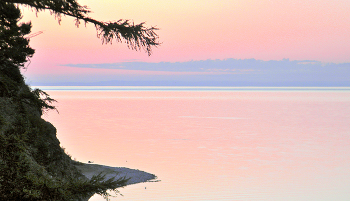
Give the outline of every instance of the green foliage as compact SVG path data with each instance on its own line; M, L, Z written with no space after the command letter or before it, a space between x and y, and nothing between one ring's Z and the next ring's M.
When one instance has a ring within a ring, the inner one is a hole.
M21 18L21 14L19 9L12 4L1 1L0 4L0 58L1 68L13 68L14 66L23 67L28 58L32 57L34 51L29 45L29 39L26 39L24 36L30 33L31 27L31 23L23 23L18 25L18 22Z
M28 60L34 54L34 50L29 46L29 39L25 37L30 31L31 23L18 23L21 18L21 12L13 3L25 4L38 10L51 9L54 14L76 15L77 23L81 19L87 21L79 15L87 13L72 0L62 1L37 1L33 0L11 1L0 0L0 6L0 200L81 200L97 193L108 198L108 190L115 191L126 184L127 179L123 178L116 181L112 179L106 180L103 174L97 175L90 179L83 176L75 166L77 162L73 161L62 149L56 135L56 130L52 125L41 118L42 113L49 109L55 109L52 103L56 102L45 92L39 89L30 89L25 83L20 71Z
M74 190L74 194L79 194L82 196L86 195L92 192L94 192L102 196L107 199L108 199L109 196L113 196L107 191L111 189L116 193L114 194L119 194L118 188L125 186L127 182L129 179L124 178L120 178L116 180L115 178L111 178L106 180L106 175L105 175L101 173L97 175L95 175L89 180L80 180L67 183L69 184L68 189Z
M0 133L0 200L77 200L88 197L96 193L106 196L109 189L116 190L126 184L127 179L123 178L116 181L112 179L106 180L103 175L97 175L90 179L85 178L75 167L77 162L71 160L71 159L60 146L55 134L56 130L51 124L41 119L39 114L33 112L34 106L30 104L24 104L11 98L1 97L0 104L4 107L0 107L0 118L1 122Z
M20 98L22 101L26 100L33 104L36 108L40 108L42 113L48 110L53 110L53 109L57 111L56 107L52 105L52 104L57 101L51 98L50 98L49 94L48 94L40 89L36 88L36 89L30 91L30 93L22 93L20 94Z

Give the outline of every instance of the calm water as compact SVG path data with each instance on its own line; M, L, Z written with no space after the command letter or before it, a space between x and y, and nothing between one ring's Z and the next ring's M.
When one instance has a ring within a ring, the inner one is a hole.
M47 92L58 101L57 106L60 113L50 112L44 117L57 127L59 139L70 155L82 162L93 161L100 164L133 168L156 174L161 182L145 183L128 186L120 190L124 197L118 196L115 200L189 200L197 201L208 200L350 200L350 90L294 89L295 90L263 89L197 89L153 89L137 88L80 90L72 89L59 90L52 88ZM90 200L104 200L96 196Z

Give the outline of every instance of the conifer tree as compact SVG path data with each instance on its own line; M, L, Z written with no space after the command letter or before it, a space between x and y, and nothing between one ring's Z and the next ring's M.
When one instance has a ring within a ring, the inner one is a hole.
M145 23L135 24L128 20L120 20L113 22L107 22L99 21L89 17L88 14L92 12L87 6L83 6L79 4L76 0L2 0L3 2L26 6L33 8L37 12L48 10L57 18L59 23L60 23L62 15L69 16L75 18L75 24L78 28L81 22L94 24L98 33L97 36L101 39L103 43L112 43L114 38L117 42L125 42L129 48L136 50L144 49L149 55L152 53L152 47L157 47L159 44L158 40L158 36L155 31L158 30L156 27L145 27Z
M128 180L127 178L105 180L103 175L97 175L88 180L75 167L76 163L62 149L56 136L56 130L51 124L41 119L43 110L56 108L50 104L54 101L47 94L39 89L32 90L24 83L24 79L20 71L34 54L34 50L29 45L31 23L19 23L21 16L19 5L31 7L37 13L48 9L60 22L62 15L75 17L75 26L79 26L81 22L94 24L98 33L98 37L105 43L110 43L114 40L126 43L128 47L134 50L145 50L150 56L153 47L159 46L158 35L154 32L158 29L154 27L146 28L143 23L135 24L127 20L120 20L113 22L104 22L93 19L87 15L91 12L86 6L82 6L74 0L0 0L0 200L84 200L95 193L108 197L107 190L111 189L118 192L117 188L124 186Z

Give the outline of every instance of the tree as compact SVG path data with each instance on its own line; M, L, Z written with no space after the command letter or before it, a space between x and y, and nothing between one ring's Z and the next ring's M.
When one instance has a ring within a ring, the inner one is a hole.
M129 48L136 50L144 49L150 56L152 52L152 47L156 47L160 44L158 41L158 36L155 31L158 30L156 27L152 27L148 28L144 26L145 24L144 22L136 25L128 20L119 20L115 22L104 22L93 19L88 16L89 13L91 13L87 6L83 6L79 4L76 0L3 0L4 2L21 5L28 6L32 8L37 12L45 10L49 10L57 19L60 24L62 14L63 15L70 16L75 18L75 24L78 28L82 20L85 24L90 23L94 24L98 33L97 36L101 39L103 43L112 43L114 38L117 42L126 42Z
M31 25L30 23L25 23L18 25L21 15L19 10L13 5L9 5L6 3L1 1L0 4L0 64L0 68L4 74L10 77L15 81L21 81L21 76L18 68L23 67L25 62L34 54L34 50L29 47L29 40L23 37L30 33Z
M48 10L60 21L62 15L70 16L75 18L75 24L78 28L81 22L94 24L99 37L103 43L110 43L114 40L126 43L128 47L134 50L145 50L150 56L153 47L159 46L158 35L154 32L158 29L154 27L147 28L142 23L136 25L128 20L119 20L115 22L101 22L87 16L91 12L86 6L82 6L74 0L0 0L0 200L79 200L95 193L108 196L107 189L117 190L118 187L124 186L127 181L126 177L116 181L111 179L104 182L104 175L97 175L89 180L83 177L75 167L76 163L62 149L56 136L56 130L51 124L40 118L44 109L55 109L50 103L54 101L44 92L38 89L31 90L25 83L19 68L24 68L26 62L33 56L34 51L29 45L29 38L31 23L18 23L22 16L18 5L28 6L36 12Z
M93 19L87 15L92 12L90 11L87 6L82 6L75 0L1 0L0 3L1 9L0 18L0 51L0 67L3 72L7 71L8 75L18 82L22 77L19 71L15 66L24 68L24 64L34 54L34 50L29 47L29 38L24 37L25 35L30 33L31 23L22 23L21 25L17 26L19 20L21 16L21 12L16 6L20 5L30 7L37 13L48 9L58 20L60 24L62 15L69 16L75 18L75 24L78 28L82 21L86 24L91 23L95 25L97 33L97 37L101 39L103 44L112 43L114 39L118 42L125 42L129 48L135 50L145 50L149 56L152 54L152 47L156 47L160 45L158 41L159 37L156 33L157 27L145 27L145 23L135 24L129 20L120 20L113 22L104 22Z

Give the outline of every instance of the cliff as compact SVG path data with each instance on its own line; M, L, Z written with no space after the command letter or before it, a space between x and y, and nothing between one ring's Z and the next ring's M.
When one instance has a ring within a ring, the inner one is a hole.
M59 191L68 187L67 183L71 180L81 180L85 178L75 167L74 163L60 146L60 142L56 137L56 130L54 126L41 118L42 112L50 107L40 95L45 93L38 90L31 90L24 82L23 78L18 72L16 77L10 76L1 68L0 75L0 176L0 196L8 200L12 199L21 200L25 199L30 200L41 200L45 199L50 200L63 200L64 198ZM67 196L66 198L72 198L75 196Z
M9 74L0 64L0 200L86 200L92 195L96 193L107 196L106 190L119 188L128 184L142 182L155 178L154 175L139 171L134 172L136 177L140 177L132 182L127 178L120 176L116 179L112 178L110 173L113 168L104 166L91 166L72 160L64 151L61 147L59 141L56 136L56 128L50 123L42 119L41 116L47 109L55 109L51 104L54 100L49 97L46 93L38 89L33 90L25 84L22 76L19 71ZM115 169L114 176L116 172L133 172L133 170L125 168L123 169ZM107 175L103 175L105 171Z
M47 109L56 109L51 105L54 101L49 95L39 89L32 89L26 85L19 69L25 69L28 62L35 52L29 45L29 39L36 34L31 34L31 22L21 22L22 16L20 7L12 1L0 1L0 200L85 200L90 196L96 193L108 197L107 189L115 190L130 183L128 178L120 177L110 177L110 168L98 168L94 171L90 171L87 165L72 160L60 146L60 143L56 136L56 130L54 126L40 117ZM42 10L44 5L57 16L64 10L75 14L77 19L87 13L80 11L81 6L74 1L69 4L56 1L39 1L31 2L22 2L37 11ZM149 46L158 44L151 37ZM110 26L104 26L105 31L112 31ZM100 26L103 24L96 21L92 21ZM152 36L156 36L150 28ZM109 169L107 174L104 170ZM135 30L131 27L130 31Z

